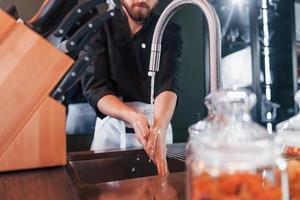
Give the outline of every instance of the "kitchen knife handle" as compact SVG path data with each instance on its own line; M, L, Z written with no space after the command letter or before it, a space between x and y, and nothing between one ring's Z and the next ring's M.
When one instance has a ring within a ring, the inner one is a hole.
M83 26L73 35L67 40L66 47L70 53L71 52L78 51L78 48L85 46L81 43L86 43L96 30L101 26L103 22L109 19L115 15L114 11L112 10L108 12L107 11L104 15L98 16L96 16L90 20Z
M58 85L53 91L51 94L51 97L58 101L63 102L65 93L69 91L80 79L82 75L87 67L92 61L93 59L92 55L88 54L90 55L85 55L78 58L76 62L67 73L62 80Z
M106 2L106 0L90 0L82 4L80 4L73 8L69 13L64 19L60 26L58 27L54 33L54 36L59 37L65 37L70 29L71 29L73 25L77 22L80 17L86 14L86 13L97 5Z

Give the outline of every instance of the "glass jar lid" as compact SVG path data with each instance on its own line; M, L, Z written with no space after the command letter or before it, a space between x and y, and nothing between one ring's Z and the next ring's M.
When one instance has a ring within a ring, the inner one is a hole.
M300 147L300 113L298 113L298 114L285 121L282 122L276 125L276 130L284 145L294 147ZM300 89L295 95L294 99L300 109Z
M229 142L235 142L239 143L240 141L249 140L256 140L260 139L271 138L270 134L266 130L266 129L251 120L250 111L256 103L256 96L248 90L242 89L227 89L211 93L205 102L209 102L208 106L209 110L209 116L204 120L200 121L189 128L190 137L192 135L197 137L198 134L200 138L203 132L220 135L215 139L217 139Z

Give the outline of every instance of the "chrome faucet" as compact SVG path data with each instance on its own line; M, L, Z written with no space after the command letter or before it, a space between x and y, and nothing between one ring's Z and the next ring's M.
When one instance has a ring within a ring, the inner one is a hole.
M153 37L151 49L151 53L149 69L148 76L154 76L159 70L162 37L167 24L171 17L181 8L186 4L191 4L195 5L201 9L208 22L209 50L209 84L209 88L210 92L217 91L215 90L221 89L220 71L221 49L221 31L219 19L213 6L206 0L173 0L166 8L161 15L156 25Z

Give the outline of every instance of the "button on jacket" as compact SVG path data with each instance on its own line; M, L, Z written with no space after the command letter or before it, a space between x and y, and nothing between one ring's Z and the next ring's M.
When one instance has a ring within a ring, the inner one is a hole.
M151 45L153 34L158 18L159 17L152 12L145 22L143 28L137 34L132 35L126 16L122 10L118 9L115 16L104 23L102 27L94 35L92 39L81 54L93 54L95 57L94 61L87 69L82 79L83 93L88 101L96 111L98 116L102 118L105 116L97 110L97 103L103 96L111 94L121 98L125 102L139 101L145 103L150 103L150 90L151 80L148 75L148 71L150 59ZM179 69L181 64L182 44L182 40L179 26L169 21L165 31L162 42L162 47L160 69L155 78L155 97L164 91L172 91L178 95L180 75Z

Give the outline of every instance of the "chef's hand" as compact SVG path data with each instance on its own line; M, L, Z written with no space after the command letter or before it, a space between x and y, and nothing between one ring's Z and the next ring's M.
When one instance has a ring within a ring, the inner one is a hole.
M166 146L166 129L164 129L158 128L154 126L150 128L150 131L146 147L146 153L150 152L150 158L153 160L157 167L158 175L163 176L165 176L169 174L166 158L167 149Z
M136 112L132 112L129 117L130 119L129 123L133 128L135 132L135 134L140 143L144 146L147 144L147 138L149 134L150 130L149 129L149 125L147 117L144 114Z

